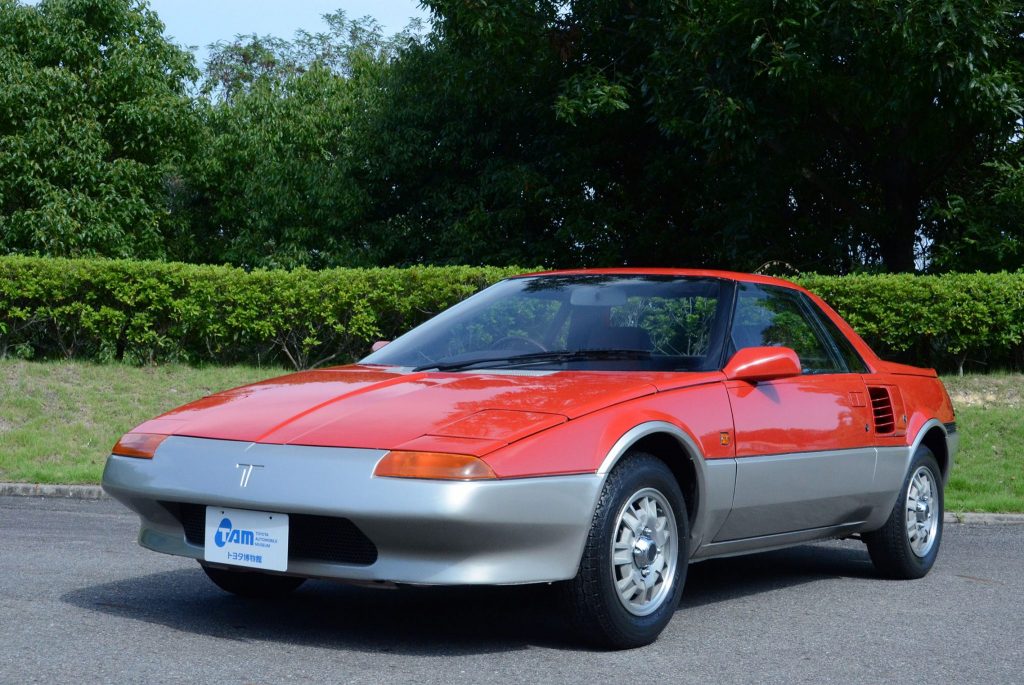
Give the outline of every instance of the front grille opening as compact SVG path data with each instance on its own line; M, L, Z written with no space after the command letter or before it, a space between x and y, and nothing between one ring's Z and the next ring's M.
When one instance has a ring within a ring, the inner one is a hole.
M350 520L346 518L299 514L289 514L289 559L339 563L369 566L377 560L378 550L372 541ZM192 545L205 546L205 519L206 505L186 503L161 503L181 522L186 540Z
M197 505L186 504L180 506L180 514L179 519L183 526L186 540L192 544L200 546L204 546L205 540L205 507Z

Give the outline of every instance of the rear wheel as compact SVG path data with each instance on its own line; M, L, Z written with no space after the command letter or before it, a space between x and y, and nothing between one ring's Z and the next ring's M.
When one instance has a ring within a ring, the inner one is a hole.
M896 579L915 579L925 576L934 564L941 543L944 509L944 499L942 475L934 455L927 447L921 446L915 454L892 512L883 527L863 536L876 569L884 576Z
M254 571L242 571L230 570L213 567L200 563L207 576L220 588L230 593L249 598L270 598L279 597L289 594L303 584L305 578L291 576L275 575Z
M643 646L654 641L670 620L679 602L687 570L689 530L684 497L672 472L662 461L647 453L635 452L624 458L608 476L598 503L577 576L564 586L570 616L582 636L599 646L622 649Z

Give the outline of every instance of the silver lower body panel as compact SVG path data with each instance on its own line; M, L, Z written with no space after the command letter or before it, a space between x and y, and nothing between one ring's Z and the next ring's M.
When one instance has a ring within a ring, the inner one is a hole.
M857 521L844 524L741 539L705 544L691 557L691 561L695 561L769 551L820 540L834 539L851 535L864 529L864 521Z
M437 481L372 477L373 469L385 451L375 450L270 445L192 438L168 437L152 460L110 456L103 477L103 489L141 516L140 545L159 552L203 560L204 548L187 540L182 523L165 503L183 503L349 519L377 548L377 559L369 566L304 559L289 560L287 573L302 576L418 584L516 584L563 580L575 576L603 478L597 474L473 482ZM255 465L244 488L241 484L244 465Z
M708 530L705 539L711 539L693 553L694 560L769 550L816 540L834 538L879 528L889 516L906 474L911 452L908 447L870 448L741 458L735 460L736 468L735 489L728 507L717 507L729 513L718 527Z

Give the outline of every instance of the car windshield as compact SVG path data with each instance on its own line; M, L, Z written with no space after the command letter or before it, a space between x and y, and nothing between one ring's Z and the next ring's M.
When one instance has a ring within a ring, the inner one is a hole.
M676 371L699 371L720 368L726 283L716 279L668 276L587 274L521 277L502 281L447 310L365 358L361 363L411 367L419 370L558 369Z

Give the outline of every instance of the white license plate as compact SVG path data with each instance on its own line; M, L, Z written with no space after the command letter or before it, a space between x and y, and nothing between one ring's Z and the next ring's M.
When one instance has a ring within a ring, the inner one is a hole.
M287 571L288 549L289 517L284 514L207 506L206 511L204 560L213 562L279 571Z

